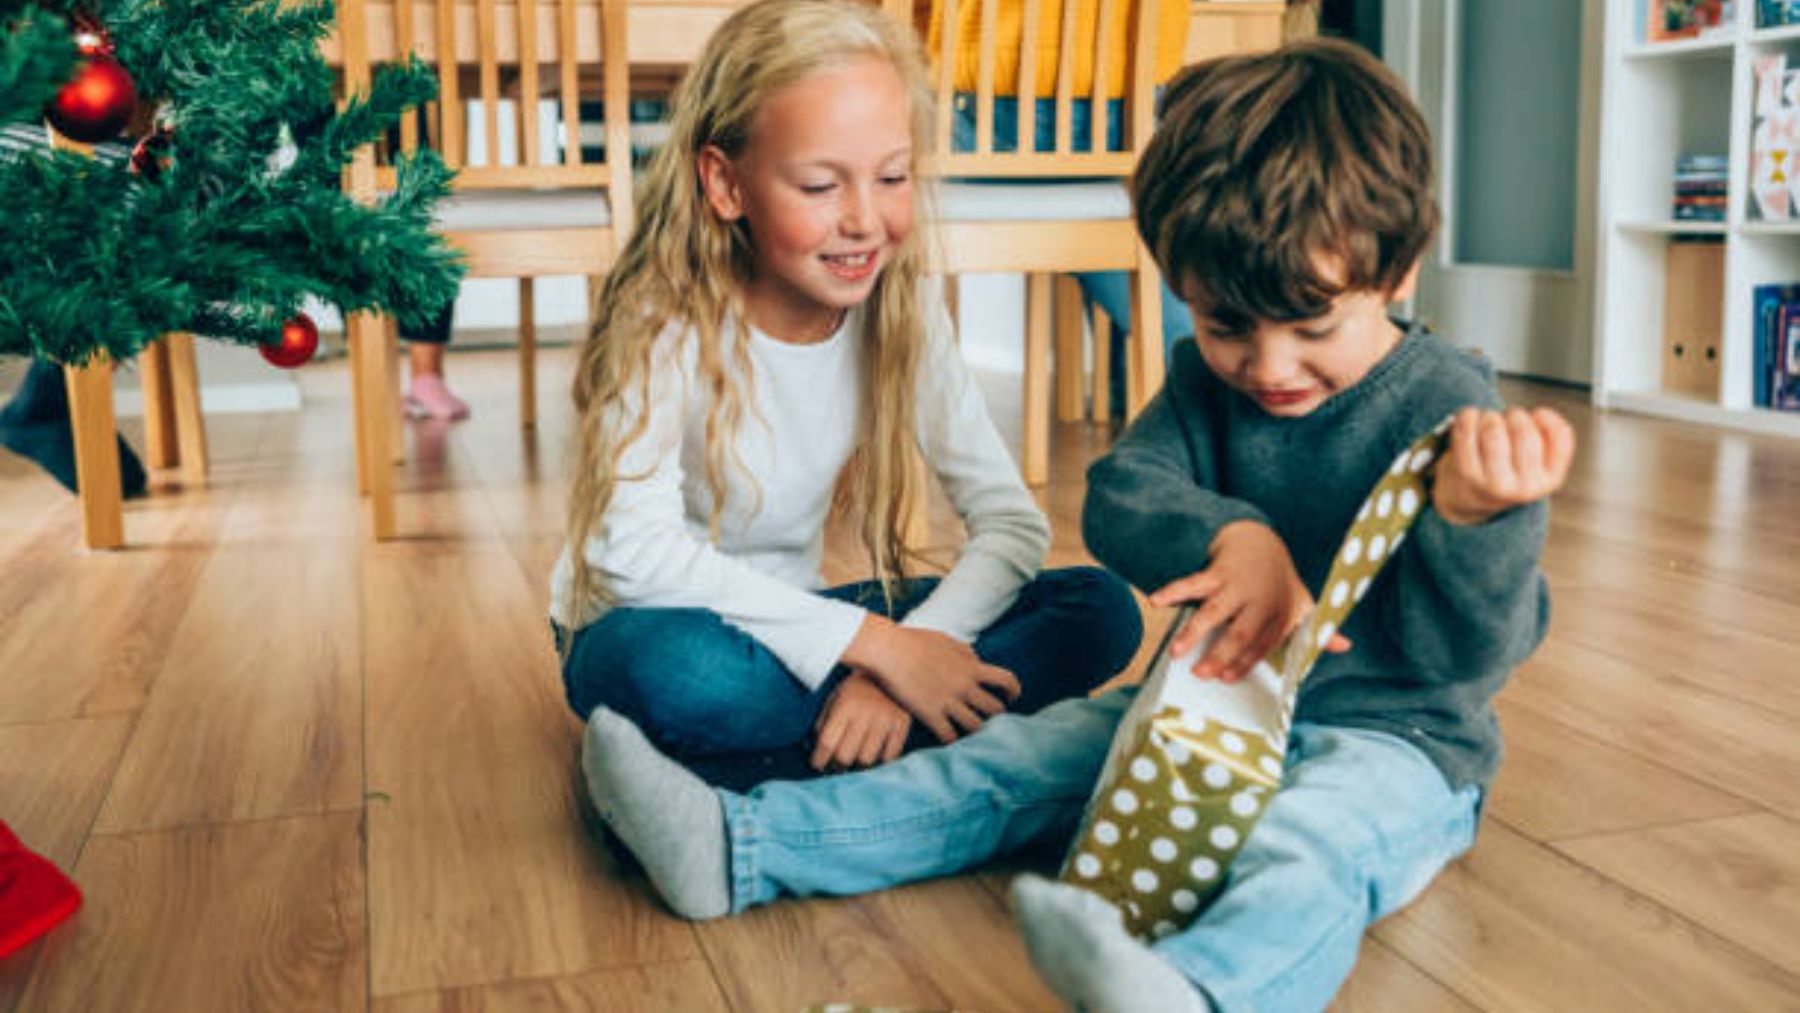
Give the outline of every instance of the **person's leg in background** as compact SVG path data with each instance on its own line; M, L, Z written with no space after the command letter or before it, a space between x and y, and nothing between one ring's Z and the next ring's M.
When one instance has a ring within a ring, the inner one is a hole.
M444 375L445 348L450 340L454 311L454 304L447 306L424 328L401 328L400 337L408 343L410 381L405 396L405 406L408 416L418 418L463 419L470 414L470 406L448 388Z
M0 445L34 462L72 493L78 493L75 454L66 384L62 368L51 362L33 360L13 396L0 412ZM137 456L121 435L118 439L122 493L126 499L143 495L146 487L146 474Z

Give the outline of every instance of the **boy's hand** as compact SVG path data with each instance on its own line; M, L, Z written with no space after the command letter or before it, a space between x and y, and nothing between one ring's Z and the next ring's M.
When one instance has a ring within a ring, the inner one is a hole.
M1170 643L1169 653L1175 657L1193 648L1216 627L1223 632L1193 668L1195 675L1236 682L1273 650L1302 621L1314 602L1295 570L1290 555L1278 535L1263 523L1239 520L1220 529L1211 546L1211 561L1206 569L1170 583L1149 596L1153 605L1165 607L1191 602L1202 603ZM1350 642L1338 634L1325 649L1336 654L1349 649Z
M970 646L938 631L904 627L871 613L841 659L842 663L867 671L881 689L933 732L944 743L952 742L962 733L977 731L987 718L1004 711L1006 702L1017 698L1022 688L1014 674L983 661Z
M846 770L874 766L891 761L900 755L910 730L911 719L906 710L886 694L865 670L854 670L836 689L822 710L816 725L817 739L810 761L814 769L823 771L829 769Z
M1478 525L1509 509L1547 497L1561 487L1567 476L1575 449L1575 435L1568 422L1553 410L1512 408L1503 413L1469 408L1459 411L1452 424L1448 452L1437 468L1432 491L1432 505L1447 522L1459 526Z

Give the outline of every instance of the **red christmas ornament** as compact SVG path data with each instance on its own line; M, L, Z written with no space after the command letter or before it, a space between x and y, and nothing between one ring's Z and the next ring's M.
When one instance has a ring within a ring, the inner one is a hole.
M260 353L271 364L284 369L292 369L303 365L313 357L319 342L318 330L313 320L303 311L284 323L278 340L258 346Z
M76 24L76 50L82 53L75 75L42 111L60 134L88 145L117 137L137 108L137 86L113 54L112 40L96 25L83 22Z
M91 144L107 140L117 135L131 118L136 106L135 84L127 71L112 55L113 47L102 31L80 26L76 35L76 45L82 56L75 75L45 107L45 116L58 132L76 141Z

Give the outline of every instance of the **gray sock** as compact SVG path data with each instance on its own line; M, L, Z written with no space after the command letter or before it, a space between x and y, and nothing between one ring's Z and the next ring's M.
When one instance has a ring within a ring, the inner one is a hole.
M694 920L720 917L730 912L730 890L727 837L720 800L711 788L690 771L661 754L629 720L603 707L594 710L584 738L582 764L588 790L599 815L639 860L662 897L677 915Z
M1206 1013L1211 1007L1200 991L1174 968L1126 932L1118 911L1095 893L1026 873L1015 879L1011 889L1012 904L1033 964L1050 988L1075 1009L1089 1013Z

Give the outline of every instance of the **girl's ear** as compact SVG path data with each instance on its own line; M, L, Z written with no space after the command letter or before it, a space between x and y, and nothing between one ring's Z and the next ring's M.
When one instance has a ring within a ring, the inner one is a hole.
M700 180L707 201L716 215L724 222L735 222L744 215L742 198L734 166L728 156L716 146L708 144L698 152L697 164Z

